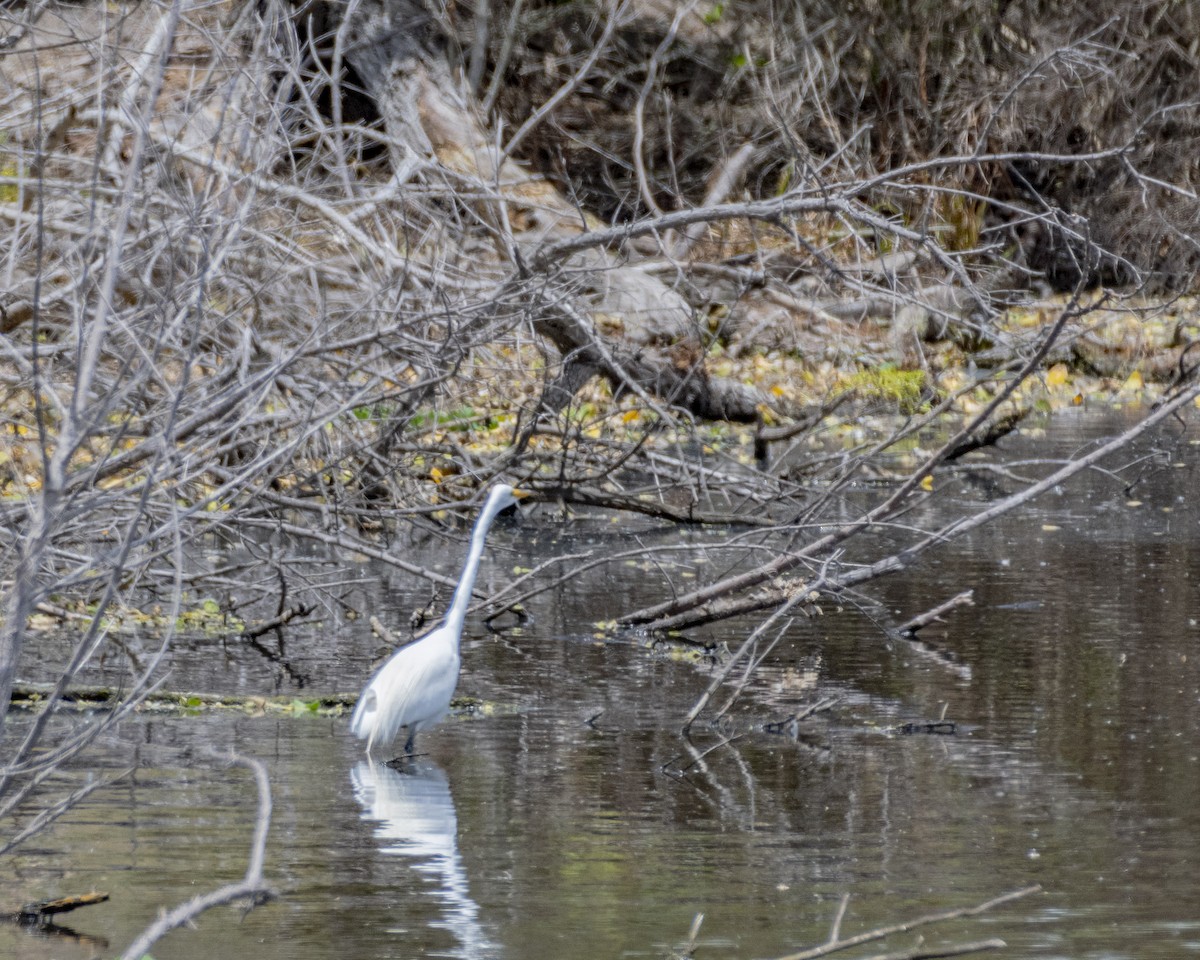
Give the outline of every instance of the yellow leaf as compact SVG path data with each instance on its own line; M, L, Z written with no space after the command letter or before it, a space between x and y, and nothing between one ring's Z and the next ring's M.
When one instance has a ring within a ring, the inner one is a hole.
M1082 405L1084 401L1084 397L1082 393L1078 393L1072 398L1072 403L1077 406ZM1200 397L1197 397L1198 401L1200 401ZM1200 403L1197 404L1200 406Z
M444 472L437 467L432 467L429 472L430 478L437 484L441 484L444 478Z
M1047 374L1047 382L1050 387L1059 387L1068 383L1070 379L1069 371L1066 364L1058 363L1051 367Z
M629 423L637 420L640 416L640 411L636 410L629 410L624 413L622 417L622 423Z
M1143 389L1144 385L1143 378L1139 370L1135 370L1128 378L1121 388L1123 390L1134 391Z
M927 474L922 478L920 485L922 489L928 492L933 491L933 477L931 474Z

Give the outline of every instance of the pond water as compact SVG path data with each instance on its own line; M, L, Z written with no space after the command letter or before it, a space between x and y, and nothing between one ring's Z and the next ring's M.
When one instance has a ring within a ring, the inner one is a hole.
M843 893L851 895L844 934L982 900L1037 882L1045 891L976 918L922 931L931 943L1003 937L1007 956L1035 958L1176 958L1200 953L1200 450L1194 426L1173 426L1125 458L1139 461L1122 482L1100 471L948 547L899 576L870 585L859 609L797 622L731 714L730 727L680 736L680 722L707 682L712 666L634 642L600 642L592 624L665 593L660 575L626 564L575 578L531 602L528 623L496 634L469 620L460 690L493 705L480 715L455 717L419 740L422 757L403 772L365 763L344 718L138 714L88 758L95 773L138 767L9 858L0 879L0 908L97 888L113 899L65 918L75 936L41 936L0 924L0 957L36 958L114 955L160 910L241 875L255 816L255 789L246 771L214 763L203 748L234 749L269 766L275 806L266 871L280 898L250 913L220 908L157 945L160 958L562 958L665 957L685 940L695 914L704 912L697 957L775 958L824 941ZM328 619L322 632L290 634L285 666L229 641L197 638L180 650L169 687L234 692L355 690L362 684L377 646L365 622ZM639 541L628 524L558 522L546 515L494 533L480 584L484 589L554 553L627 550ZM429 590L361 562L321 570L389 623L403 623ZM1066 454L1119 429L1112 417L1058 417L1045 436L1008 439L1007 459ZM914 643L886 639L876 623L884 615L898 622L972 586L977 600ZM938 479L955 504L987 501L1004 479L967 475ZM839 698L833 709L780 734L760 728L828 695ZM955 736L899 735L894 725L943 715L960 725ZM436 544L410 558L455 572L460 548ZM732 621L703 634L735 646L755 624ZM732 730L745 736L702 756ZM894 949L917 942L912 933L889 941ZM908 522L933 522L933 507Z

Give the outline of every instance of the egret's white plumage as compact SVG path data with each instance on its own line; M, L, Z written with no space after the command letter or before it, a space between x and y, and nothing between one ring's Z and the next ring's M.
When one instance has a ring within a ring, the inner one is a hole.
M506 508L516 505L522 494L502 483L491 490L473 529L467 558L450 607L441 626L417 641L400 649L387 660L372 678L360 696L351 720L352 733L359 739L366 739L368 756L377 748L389 747L402 726L408 729L405 753L412 754L416 733L436 725L447 713L459 674L461 635L487 533L495 517Z

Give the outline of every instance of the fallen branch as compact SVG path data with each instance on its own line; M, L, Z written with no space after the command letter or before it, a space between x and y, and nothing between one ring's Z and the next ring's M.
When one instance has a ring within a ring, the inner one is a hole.
M1071 461L1047 477L975 514L953 520L916 543L872 563L843 574L823 577L820 586L822 594L834 594L906 568L928 549L941 545L995 519L1055 487L1124 447L1159 422L1195 401L1200 394L1200 386L1194 386L1160 407L1121 435L1089 454ZM624 617L620 623L641 622L650 630L683 629L716 621L737 614L747 614L776 607L797 593L815 589L801 580L794 579L782 586L763 589L752 595L719 602L715 599L720 583L673 602L682 612L644 622L633 619L637 614ZM800 551L785 555L767 566L782 567L812 559L816 546L827 547L834 534ZM740 578L759 583L758 570ZM705 596L704 602L689 602L696 595Z
M946 455L945 462L949 463L973 451L994 445L1001 439L1018 428L1021 422L1031 412L1031 408L1025 408L1013 412L988 425L982 432L967 437Z
M922 628L934 622L943 622L942 615L957 607L973 605L973 590L967 590L958 594L947 601L925 612L914 617L899 627L897 632L903 637L911 638Z
M10 922L29 925L49 923L51 917L87 906L109 901L109 894L94 891L90 893L34 902L23 906L20 910L0 917Z
M310 604L299 604L285 610L277 616L253 628L246 631L241 635L245 638L253 640L290 623L293 619L306 617L315 608Z
M839 214L853 220L871 222L863 206L853 199L888 184L905 183L912 177L932 170L1005 164L1033 159L1040 162L1077 164L1115 158L1129 149L1123 146L1113 149L1074 155L1003 153L945 157L895 168L868 179L842 184L823 184L811 191L793 190L781 196L758 201L725 203L707 207L689 208L610 227L586 232L547 244L531 265L537 273L583 249L607 247L640 237L682 230L693 225L742 219L775 222L781 218L820 213ZM891 232L934 254L944 254L927 236L889 224Z

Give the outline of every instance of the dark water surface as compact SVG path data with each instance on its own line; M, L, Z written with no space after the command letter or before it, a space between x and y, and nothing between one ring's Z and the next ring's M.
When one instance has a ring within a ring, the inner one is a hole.
M871 585L862 610L797 623L732 715L733 729L748 735L690 764L721 735L706 728L684 741L677 728L712 669L662 650L595 640L593 623L662 593L663 570L624 563L576 578L530 604L532 622L498 636L469 621L460 689L495 706L484 715L451 719L418 743L425 755L405 774L364 763L344 718L138 715L92 757L97 770L141 766L117 787L100 791L9 860L0 878L0 907L97 888L113 900L66 918L89 942L37 937L0 925L0 957L112 956L161 909L241 875L254 819L254 789L245 771L215 766L198 747L232 748L268 763L276 805L266 872L282 896L251 914L220 908L159 944L156 958L346 958L503 957L521 960L666 956L704 912L698 957L778 957L824 940L842 893L852 894L843 933L976 902L1036 882L1046 891L983 917L925 931L930 942L1004 937L1011 958L1170 958L1200 955L1200 454L1194 418L1126 456L1125 483L1100 471L945 549L901 576ZM320 634L290 637L287 669L237 645L197 638L178 659L169 687L248 692L301 690L299 695L360 687L377 644L364 623L330 619ZM482 588L556 553L629 550L639 543L628 525L537 520L493 535ZM1064 455L1120 428L1118 421L1083 416L1056 420L1048 436L1009 439L1008 457ZM320 572L370 596L395 591L379 615L400 624L428 591L358 562ZM872 620L891 613L897 622L973 586L977 603L924 635L943 652L885 639ZM1006 488L1002 477L939 477L955 503L984 503ZM832 712L781 735L756 728L829 694L840 698ZM904 720L935 719L943 712L962 726L956 736L902 736L889 729ZM440 545L411 559L456 570L461 547ZM736 645L755 624L726 623L706 635ZM936 514L916 512L907 521L932 524Z

